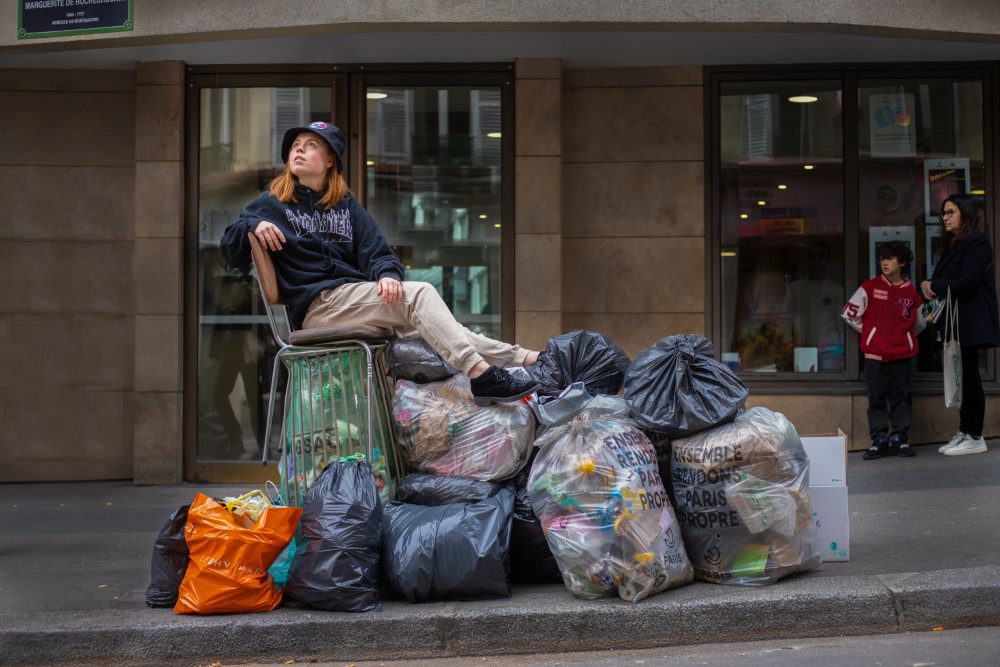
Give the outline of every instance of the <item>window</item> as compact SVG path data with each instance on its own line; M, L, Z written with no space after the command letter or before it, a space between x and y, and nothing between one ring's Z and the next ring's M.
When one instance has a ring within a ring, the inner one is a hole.
M319 120L336 122L350 138L344 161L350 186L382 228L406 267L406 278L434 283L458 319L471 329L498 338L513 324L502 317L512 275L502 275L501 261L512 252L502 220L513 190L512 163L502 158L513 142L503 132L504 111L510 109L509 65L477 72L461 66L458 72L316 72L284 75L201 72L195 67L190 78L188 164L187 311L198 314L186 321L185 478L214 482L262 481L275 476L274 469L259 466L275 349L255 281L226 267L218 244L225 229L283 168L279 147L286 128ZM281 416L277 415L269 446L275 462Z
M720 182L721 345L724 359L745 372L813 371L843 373L845 366L845 327L839 316L844 300L843 97L840 81L804 80L800 81L723 83L720 92Z
M405 265L407 279L429 282L435 286L458 320L470 329L500 339L501 189L501 91L499 87L450 86L446 87L381 87L366 88L366 198L369 211L380 224Z
M839 314L845 302L864 280L879 274L876 250L885 241L902 240L911 247L915 259L905 272L914 283L927 278L942 247L940 203L949 193L968 192L979 198L988 229L993 229L988 185L991 168L987 145L990 72L923 67L919 71L839 70L771 72L713 69L708 73L711 127L709 212L713 254L713 335L718 342L722 359L748 377L763 380L859 380L864 369L857 334L843 324ZM934 344L935 331L931 327L919 338L918 377L939 382L941 356Z

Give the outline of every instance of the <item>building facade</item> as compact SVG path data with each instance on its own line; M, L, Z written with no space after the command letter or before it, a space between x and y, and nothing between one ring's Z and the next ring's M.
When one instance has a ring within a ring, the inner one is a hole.
M349 134L346 167L352 189L382 225L412 278L434 283L466 326L540 349L551 336L581 328L605 333L634 355L668 334L703 333L752 388L749 402L784 412L802 434L846 431L855 450L868 446L865 390L857 337L838 320L840 305L876 268L873 256L880 242L905 240L915 252L910 276L919 281L931 270L940 233L939 200L954 190L974 193L992 239L996 228L1000 65L1000 8L986 2L794 3L735 3L469 2L342 3L245 1L234 10L206 3L133 0L130 30L19 39L24 0L0 3L0 200L5 219L0 231L0 369L0 481L127 479L143 484L188 480L255 481L274 472L257 463L272 351L258 297L248 280L227 269L216 248L222 231L279 169L282 129L316 119L333 120ZM943 441L957 429L957 412L943 408L939 357L928 332L916 362L913 443ZM980 359L987 390L986 435L999 435L997 357L991 350Z

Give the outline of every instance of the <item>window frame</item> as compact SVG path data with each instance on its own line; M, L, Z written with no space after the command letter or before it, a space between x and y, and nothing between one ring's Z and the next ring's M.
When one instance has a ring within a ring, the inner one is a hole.
M714 343L722 341L721 216L721 131L720 122L721 84L732 82L774 82L816 79L841 82L844 99L843 162L844 237L846 293L852 292L861 277L860 255L859 146L859 110L857 102L860 86L868 79L917 78L978 78L982 81L984 158L987 184L984 209L986 231L994 245L994 256L1000 258L995 240L1000 203L993 190L998 186L996 167L1000 158L1000 147L995 145L994 136L1000 114L995 101L1000 98L999 63L969 62L963 63L855 63L776 66L709 66L704 69L704 107L706 188L704 193L706 245L709 255L706 264L705 288L710 300L706 305L706 329ZM756 393L841 394L866 394L866 390L858 345L852 340L848 331L845 373L740 373L740 378ZM913 394L941 393L941 373L914 372ZM999 355L992 349L987 352L986 370L983 377L984 391L993 394L1000 393L997 368Z
M198 461L198 339L200 320L198 280L199 155L201 90L212 88L296 87L330 87L331 111L348 138L348 159L345 168L348 183L361 202L365 203L364 129L365 115L363 91L366 85L478 85L495 86L501 89L502 130L501 209L501 316L503 340L512 340L515 332L515 222L514 218L515 170L514 63L493 63L350 64L191 66L185 68L184 198L182 360L183 375L182 420L182 468L184 480L213 483L263 483L277 474L276 461L265 467L258 461Z

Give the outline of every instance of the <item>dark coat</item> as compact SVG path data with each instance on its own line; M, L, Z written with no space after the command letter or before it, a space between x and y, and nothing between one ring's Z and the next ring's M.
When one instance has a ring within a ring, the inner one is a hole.
M962 347L982 348L1000 346L1000 316L998 308L993 248L983 232L976 232L957 242L943 254L936 264L931 281L931 288L938 297L945 298L950 287L953 300L957 299L959 307L959 340ZM939 332L943 331L945 320L943 315L938 321Z
M282 203L267 190L242 211L239 219L226 228L220 246L229 267L245 272L251 264L251 252L247 234L254 231L260 222L266 220L276 225L287 239L280 252L272 252L280 294L289 309L289 315L296 328L300 327L312 300L323 291L348 283L375 282L384 276L404 280L404 268L387 242L380 228L363 207L351 195L347 195L330 210L320 202L320 194L297 182L295 188L296 202Z

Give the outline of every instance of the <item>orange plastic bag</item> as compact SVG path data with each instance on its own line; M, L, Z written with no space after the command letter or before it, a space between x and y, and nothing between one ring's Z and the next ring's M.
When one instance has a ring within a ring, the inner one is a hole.
M301 516L301 508L270 507L261 513L256 523L249 528L240 527L230 512L208 496L198 493L189 510L184 534L190 551L190 561L185 575L179 587L178 599L173 609L178 614L194 613L202 614L242 613L274 610L283 597L267 571L292 538Z

